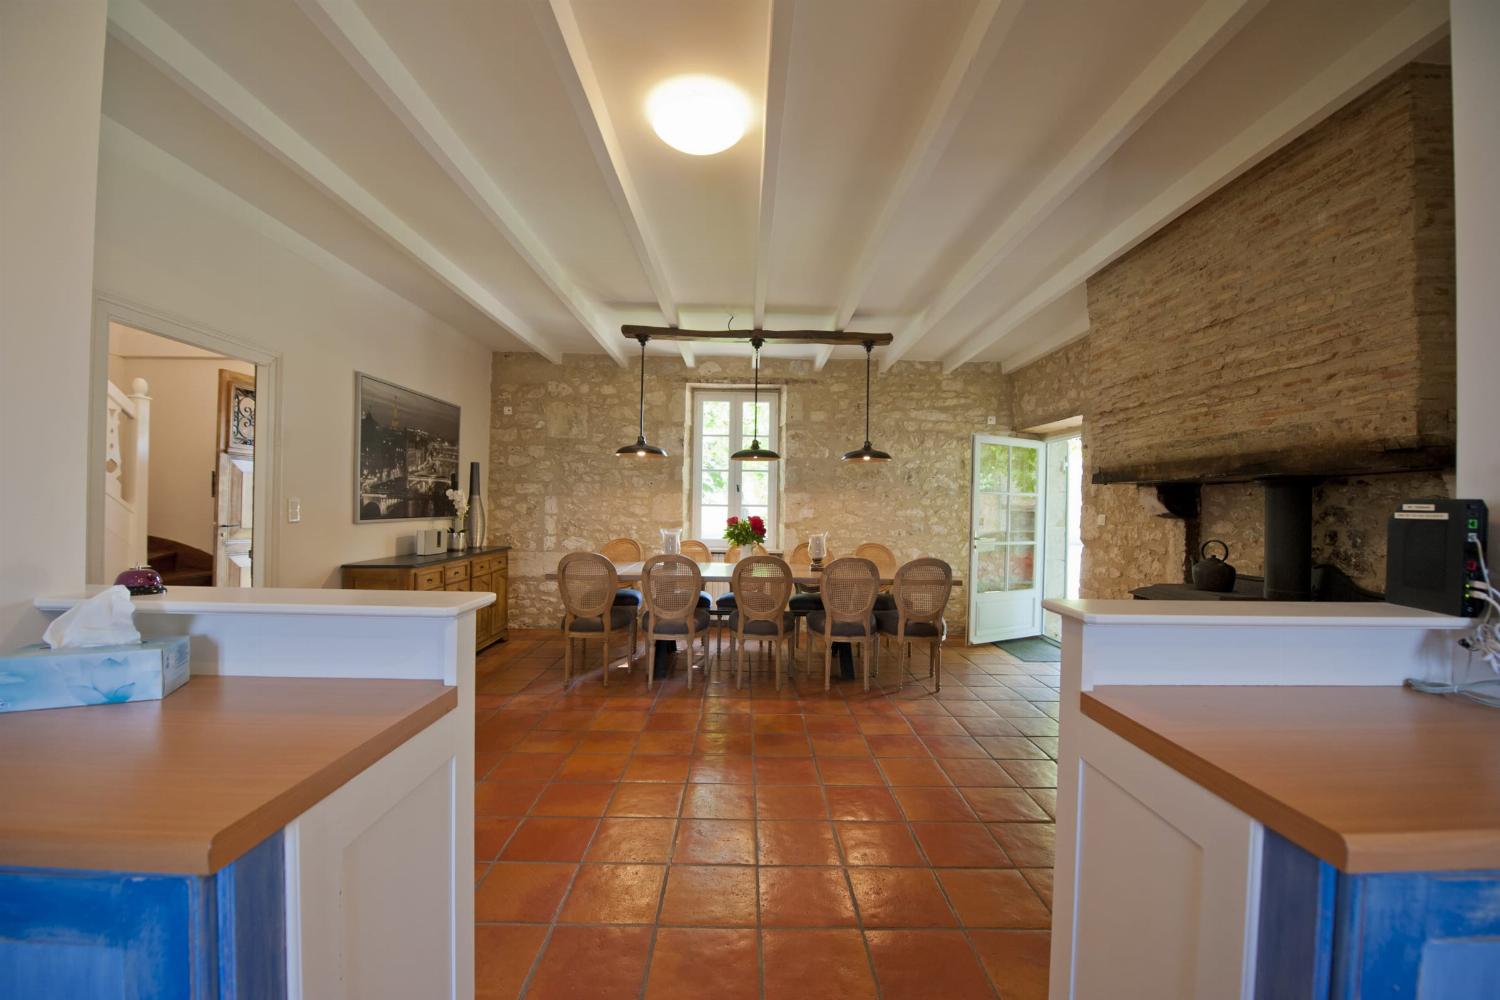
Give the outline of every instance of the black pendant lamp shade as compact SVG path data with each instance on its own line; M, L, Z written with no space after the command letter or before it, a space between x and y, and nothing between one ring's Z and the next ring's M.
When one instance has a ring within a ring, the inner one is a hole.
M644 437L644 381L646 345L650 337L642 335L637 338L641 346L640 394L639 411L638 438L636 442L618 448L615 453L616 457L643 459L664 459L668 456L664 449L647 443Z
M859 462L888 462L893 459L890 454L873 447L870 440L871 378L871 360L874 344L870 340L863 343L867 354L866 363L865 439L862 448L843 453L842 461Z
M730 457L730 461L743 462L769 462L779 460L781 456L775 451L762 447L758 439L758 394L759 352L763 344L763 340L755 337L751 342L754 352L754 363L755 375L753 399L753 419L752 442L751 447L734 452Z

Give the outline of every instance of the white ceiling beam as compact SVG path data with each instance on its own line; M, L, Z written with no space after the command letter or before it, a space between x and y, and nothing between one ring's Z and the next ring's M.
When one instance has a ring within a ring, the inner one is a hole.
M898 333L882 359L882 370L888 369L982 282L1081 185L1085 182L1129 137L1265 5L1268 0L1206 0L1175 36L1153 57L1112 104L1008 216L998 229L967 259L920 313Z
M1446 0L1417 0L1375 31L1098 240L1079 253L992 322L971 335L944 359L944 371L950 372L996 342L1184 212L1223 187L1441 39L1447 30L1448 12Z
M685 366L691 368L695 367L696 362L695 355L691 342L685 341L678 341L677 344L681 358Z
M559 363L562 355L556 344L502 302L490 289L460 267L246 89L139 0L117 0L109 6L110 31L267 150L359 216L419 262L457 294L544 357Z
M753 290L753 325L760 328L764 325L769 276L775 201L779 169L783 126L796 6L796 0L771 0L768 21L766 86L762 131L761 170L759 179L756 257Z
M814 371L822 371L832 356L834 349L834 345L820 345L814 359Z
M534 19L554 60L560 82L568 96L645 275L667 325L681 326L679 308L668 281L661 244L647 221L645 209L627 163L604 96L603 89L588 53L570 0L531 0Z
M940 161L1026 0L980 0L973 10L901 168L875 216L874 222L857 252L850 281L838 301L835 330L848 326L875 276L882 246L909 198Z
M521 213L512 199L503 191L392 48L353 0L297 0L299 6L424 148L584 328L621 367L628 361L625 342L607 321L600 304L590 297L552 254Z

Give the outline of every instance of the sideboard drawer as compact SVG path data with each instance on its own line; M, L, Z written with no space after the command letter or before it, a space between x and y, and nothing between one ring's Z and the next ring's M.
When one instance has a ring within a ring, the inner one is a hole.
M488 575L493 571L495 561L494 557L488 556L476 558L472 562L472 575L476 577Z
M444 588L447 591L470 591L470 586L467 580L458 581L447 583Z
M444 583L442 566L416 571L414 577L416 590L432 590L441 589Z
M443 566L443 579L445 584L451 584L455 582L468 580L470 573L469 562L461 562Z

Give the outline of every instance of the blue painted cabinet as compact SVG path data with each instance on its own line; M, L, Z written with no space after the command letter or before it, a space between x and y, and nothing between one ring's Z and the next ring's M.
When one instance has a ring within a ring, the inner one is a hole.
M1267 829L1263 857L1256 978L1256 1000L1495 1000L1500 997L1500 871L1345 874Z
M0 997L76 1000L278 1000L286 995L284 860L281 834L276 834L213 876L202 876L0 868Z

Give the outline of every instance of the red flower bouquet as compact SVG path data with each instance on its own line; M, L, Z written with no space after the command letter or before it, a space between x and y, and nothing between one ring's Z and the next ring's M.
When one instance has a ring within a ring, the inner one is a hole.
M748 546L764 543L766 536L766 526L762 517L753 516L746 519L730 516L723 537L734 546Z

